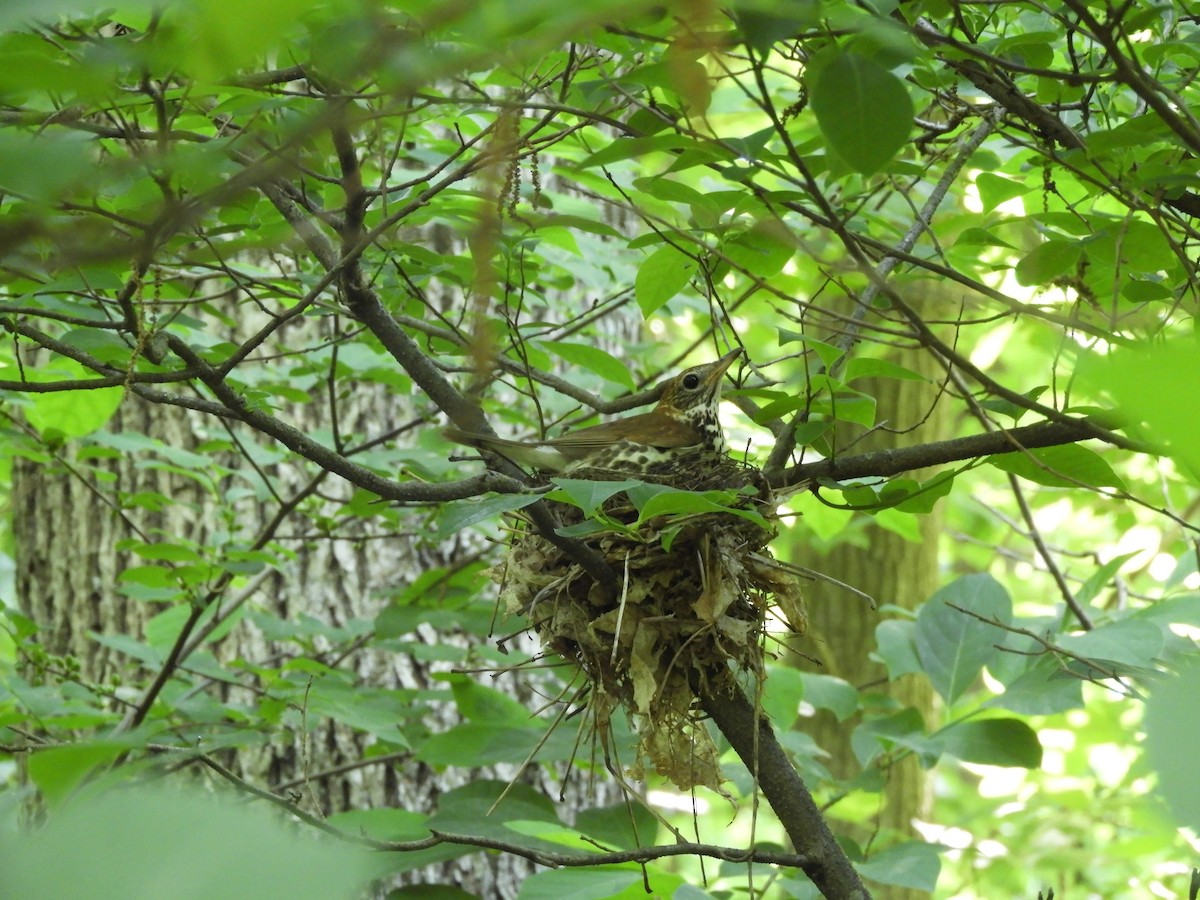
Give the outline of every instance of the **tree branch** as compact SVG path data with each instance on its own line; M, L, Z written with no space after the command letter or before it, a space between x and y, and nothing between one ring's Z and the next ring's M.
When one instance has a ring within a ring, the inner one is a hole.
M640 847L625 850L578 854L558 853L498 839L462 833L431 831L430 837L411 841L383 841L344 831L305 811L285 798L250 783L205 754L193 754L191 759L211 770L239 790L277 806L304 822L337 838L383 851L398 852L415 852L442 844L470 846L511 853L548 867L588 867L635 862L646 862L675 856L699 856L737 863L753 863L801 868L810 861L804 855L751 848L747 849L696 843L680 843L671 845ZM20 752L34 752L60 745L34 747L22 746L15 748ZM150 748L162 752L187 752L174 747L157 746Z
M855 299L855 306L837 344L842 353L830 366L829 374L838 377L849 358L852 348L859 342L861 327L877 295L894 269L900 264L900 253L910 254L920 236L930 229L933 218L963 167L994 128L1000 115L994 110L989 110L983 115L983 120L961 144L920 210L915 220L897 244L896 252L889 252L875 267L870 281ZM764 467L764 473L768 479L776 475L793 453L795 446L796 427L807 419L807 411L796 413L789 427L784 430ZM825 367L818 365L817 373Z
M873 476L882 477L922 468L998 454L1025 451L1038 448L1073 443L1095 437L1095 426L1085 420L1069 419L1065 421L1044 422L1012 429L900 448L882 450L844 458L832 458L794 466L784 472L782 478L771 483L773 488L782 488L826 479L837 481Z
M812 796L778 741L767 717L752 705L725 669L710 673L707 679L696 678L693 687L704 709L750 771L801 857L800 867L829 900L868 900L870 894L832 834Z
M332 243L290 199L278 182L264 182L260 186L266 196L301 237L328 272L340 272L342 289L349 311L369 329L424 393L462 430L494 434L479 406L466 398L451 384L415 341L399 325L364 279L359 262L362 250L375 238L375 232L365 236L359 243L339 256ZM619 592L619 579L602 556L581 541L560 536L557 532L559 524L546 505L539 500L527 508L527 513L542 536L576 560L607 594L615 597ZM215 391L221 390L249 416L263 415L248 409L228 386L218 381L208 386ZM307 440L300 432L285 425L278 435L289 447ZM525 475L519 468L504 460L495 460L501 474L522 481ZM463 175L452 172L443 181L449 184ZM348 468L353 465L342 458L340 464ZM434 185L426 193L442 189Z
M1025 122L1036 133L1065 148L1083 151L1085 143L1082 137L1053 112L1025 95L1010 78L989 68L977 59L958 59L941 56L942 62ZM1066 3L1092 32L1091 37L1106 48L1116 69L1118 79L1130 87L1172 130L1195 153L1200 153L1200 136L1194 119L1186 113L1187 105L1175 97L1165 98L1160 94L1162 86L1144 74L1136 61L1132 61L1124 54L1111 32L1093 17L1085 4L1072 0ZM940 32L928 18L920 17L912 27L913 34L929 48L950 46L978 57L994 61L974 48ZM1164 205L1190 216L1200 216L1200 196L1183 190L1177 198L1155 198ZM1063 80L1069 80L1070 73L1063 73ZM1179 109L1185 110L1183 116L1176 114Z

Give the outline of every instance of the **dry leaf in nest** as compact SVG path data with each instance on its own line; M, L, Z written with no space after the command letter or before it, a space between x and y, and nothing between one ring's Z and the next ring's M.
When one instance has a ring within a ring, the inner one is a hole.
M614 702L624 707L639 732L639 755L683 791L701 784L720 792L722 780L715 747L703 723L693 685L710 672L735 667L761 676L764 652L762 638L768 608L776 603L794 632L803 633L806 623L799 589L790 571L774 564L766 545L775 535L773 500L758 471L721 456L687 468L696 476L669 486L684 491L732 490L727 508L685 494L680 508L697 511L644 519L628 500L618 494L603 504L601 514L617 526L584 538L621 576L621 597L605 599L573 560L532 530L517 531L503 563L490 574L501 583L505 607L526 616L544 644L580 667L591 683L592 714L599 733L606 734ZM558 504L566 525L578 524L584 518L579 508ZM572 472L595 481L627 478L629 473ZM630 769L636 778L642 770L641 760Z
M771 596L788 626L797 634L807 633L808 617L799 582L795 575L794 570L781 564L772 557L752 552L745 557L744 562L752 584L761 592Z

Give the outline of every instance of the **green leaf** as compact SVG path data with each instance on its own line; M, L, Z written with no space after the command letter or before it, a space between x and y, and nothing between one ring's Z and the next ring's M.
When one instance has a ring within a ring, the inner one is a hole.
M1063 445L995 455L988 458L987 462L995 467L1036 483L1054 487L1105 486L1125 489L1125 484L1106 461L1097 452L1076 444Z
M778 330L778 342L782 346L792 342L800 342L817 354L825 371L829 371L844 354L842 349L834 345L822 341L803 333L792 331L781 326Z
M756 396L764 398L772 397L756 411L753 420L758 424L766 424L774 421L804 407L811 402L811 398L803 394L785 394L775 391L757 391Z
M367 851L314 832L302 835L267 806L248 804L222 790L215 795L200 792L128 787L99 796L91 796L53 814L42 828L6 833L0 847L5 896L33 898L87 897L91 900L121 900L149 896L204 897L287 897L291 900L321 900L355 896L386 869Z
M841 51L818 68L811 82L811 104L822 132L835 152L856 170L864 174L872 174L888 163L909 140L914 112L912 101L902 81L889 71L870 59L853 52Z
M1152 273L1164 269L1170 269L1177 261L1169 241L1160 228L1151 223L1131 218L1105 231L1098 243L1097 254L1100 258L1116 260L1121 269ZM1189 177L1189 185L1194 180Z
M803 697L814 707L831 711L839 722L843 722L859 709L859 693L852 685L840 678L816 673L804 672L802 676L804 688Z
M595 346L584 344L556 341L542 341L541 345L571 364L591 371L612 382L632 391L636 386L627 366L607 352Z
M625 898L628 891L637 891L646 896L642 885L644 877L636 870L628 867L599 866L583 869L555 869L539 872L524 879L521 883L520 900L566 900L576 898ZM674 888L683 883L679 876L668 876L664 879L669 883L661 885L657 873L653 883L657 895L666 897L673 896ZM666 889L666 893L658 894L659 888Z
M875 524L900 536L907 541L914 543L920 543L923 539L921 533L920 522L916 513L906 512L901 511L897 508L887 508L870 512Z
M93 741L61 746L31 754L28 763L29 776L49 806L58 807L90 775L102 766L106 766L130 748L128 742L112 741Z
M477 767L504 763L521 764L544 737L542 727L500 727L492 723L464 723L430 737L419 747L415 755L418 760L440 767L448 766ZM566 758L562 752L554 752L560 743L560 731L551 736L550 742L539 748L538 756L542 761Z
M953 247L993 246L1006 248L1012 250L1017 249L1013 244L999 237L992 231L978 227L967 227L960 233L954 243Z
M607 165L627 159L636 159L657 151L671 151L699 146L695 141L674 132L647 137L617 138L586 158L579 165L580 169Z
M429 837L426 815L404 809L375 807L349 810L331 815L326 819L328 823L348 833L358 834L380 841L412 841Z
M178 586L171 569L165 566L149 565L151 566L130 566L121 571L118 577L118 581L160 588L177 588Z
M462 529L478 523L499 514L510 512L523 508L541 499L538 495L516 494L501 494L479 499L465 499L444 504L441 508L438 531L440 540Z
M1024 720L1012 718L976 719L953 724L938 735L947 753L963 761L996 766L1034 769L1040 767L1042 758L1042 749L1036 733Z
M1168 282L1162 281L1156 281L1152 276L1143 279L1131 278L1123 283L1121 290L1121 296L1125 299L1138 304L1169 300L1175 296Z
M581 832L607 846L615 848L633 848L641 846L642 836L653 832L657 825L653 813L641 804L631 806L620 802L611 806L581 809L575 819L575 824Z
M130 658L142 661L149 667L156 667L162 664L164 657L164 653L138 640L130 635L119 633L100 634L95 632L89 632L89 638L98 644L113 649Z
M804 697L804 683L799 670L791 667L780 667L773 670L762 686L761 704L764 711L772 720L778 728L790 728L798 716L801 701Z
M582 852L599 852L598 848L580 833L579 829L557 822L547 822L540 820L514 820L510 819L505 822L506 827L515 833Z
M916 514L928 514L935 508L938 500L948 495L954 487L956 472L946 471L937 474L922 484L912 479L899 478L891 480L883 486L879 494L881 502L892 505L896 510Z
M101 362L121 368L128 367L131 355L131 346L111 331L79 328L65 333L61 339L62 343L84 352Z
M888 378L913 381L928 381L924 376L912 370L887 360L868 357L856 357L849 360L843 374L844 382L849 383L859 378L869 377L876 378Z
M901 676L921 671L922 669L915 642L916 622L905 619L891 619L881 622L876 628L876 654L887 668L889 680L895 680Z
M984 212L990 212L1005 201L1022 195L1034 189L1029 180L1014 180L990 173L980 173L976 180L976 184Z
M636 536L636 529L626 526L610 517L600 515L600 517L587 519L575 525L560 527L555 530L557 534L564 537L583 538L607 532L622 534L632 538Z
M411 707L412 696L409 692L351 685L330 677L318 677L313 680L304 700L309 716L330 718L400 747L410 747L409 739L402 729L404 715ZM288 664L304 671L300 658Z
M1049 715L1083 707L1082 683L1081 679L1066 671L1058 660L1050 656L1039 658L1031 668L1008 684L1003 694L987 701L984 706L1002 708L1021 715Z
M529 709L511 697L496 690L479 684L465 676L450 675L449 678L456 705L461 715L472 722L501 726L527 727L531 719L531 714Z
M994 42L987 50L996 56L1005 58L1026 66L1045 68L1052 64L1055 44L1060 37L1057 31L1022 31Z
M638 269L634 287L635 297L643 315L648 317L686 287L697 270L697 262L670 244L661 247L644 260Z
M1200 832L1200 780L1196 776L1195 752L1200 746L1200 717L1197 713L1197 687L1200 683L1200 659L1193 657L1185 662L1174 676L1157 684L1151 692L1145 706L1144 721L1146 752L1149 763L1158 774L1158 795L1164 799L1179 825Z
M108 388L70 390L31 394L31 403L25 407L25 415L30 424L45 436L53 431L68 439L82 437L100 429L111 419L123 397L123 390L118 387ZM40 382L74 381L99 377L72 359L56 359L45 367L26 371L30 381Z
M204 79L217 79L231 74L277 48L284 35L313 4L311 0L260 0L248 5L232 0L196 0L180 7L170 23L177 36L177 51L181 55L180 63L192 74Z
M35 135L8 129L0 133L0 190L22 197L51 204L73 184L96 175L96 161L84 133L59 130L39 132Z
M1080 365L1079 374L1084 380L1113 398L1116 411L1131 432L1156 445L1163 447L1183 464L1194 481L1200 482L1200 418L1195 413L1196 398L1200 396L1200 346L1190 341L1178 340L1170 343L1119 350L1107 357L1089 357Z
M999 652L995 646L1003 635L997 628L950 605L963 609L989 620L994 619L1004 626L1012 620L1011 601L1005 589L989 574L976 574L962 577L939 590L920 609L917 616L916 644L919 657L935 689L949 704L958 699L977 677L985 664Z
M750 229L722 245L721 252L734 266L760 279L767 279L779 273L796 252L796 238L777 220L767 219L757 223Z
M644 484L638 480L612 481L594 481L561 477L555 477L550 480L559 488L546 494L546 499L570 503L581 509L585 516L591 516L609 498L619 493Z
M829 410L839 422L849 422L869 428L875 424L876 416L876 400L874 396L839 393L828 405ZM819 405L814 403L814 408Z
M143 559L159 561L192 562L199 562L204 558L193 547L178 543L170 543L166 542L150 543L135 542L122 549L129 549Z
M504 821L509 819L559 822L554 805L545 794L526 785L520 784L511 785L495 780L476 779L461 787L440 794L437 811L430 818L430 826L435 830L511 839L515 835L505 827ZM487 814L498 803L498 814Z
M1200 593L1193 592L1160 600L1137 612L1134 616L1166 626L1177 624L1200 627ZM1190 552L1184 560L1183 570L1190 573L1196 571L1196 562L1194 553Z
M715 211L715 207L709 199L708 195L674 179L661 177L635 179L633 183L636 188L655 198L666 201L679 203L689 206L711 208Z
M880 753L899 747L911 750L920 756L924 764L932 764L941 748L926 735L924 719L919 710L909 707L888 716L866 719L851 735L851 745L859 764L865 767Z
M668 489L656 493L640 505L637 526L657 516L676 515L690 515L714 513L727 513L747 519L765 528L769 527L762 515L755 510L732 506L736 496L733 492L716 490L701 492Z
M1150 669L1163 649L1165 638L1162 628L1153 622L1140 619L1128 619L1105 624L1082 633L1060 636L1056 643L1064 649L1084 658L1126 666L1136 669Z
M1005 398L991 396L983 399L980 403L985 409L1012 418L1014 422L1019 421L1029 410L1027 406L1019 404ZM1047 390L1049 386L1041 385L1024 392L1020 395L1031 401L1035 401Z
M987 663L990 674L1004 684L1010 684L1030 668L1046 649L1042 641L1030 635L1035 635L1044 640L1052 641L1061 629L1061 620L1058 616L1046 615L1030 617L1016 617L1009 623L1012 629L1004 633L997 642L1003 651Z
M890 847L880 852L872 854L870 858L856 865L860 874L876 882L910 888L920 891L932 892L935 888L941 868L941 861L935 845L919 841L911 841Z
M161 612L149 619L144 626L144 637L149 649L146 655L155 655L160 659L165 659L171 647L179 637L184 624L190 616L192 611L191 605L186 603L176 603L167 607ZM206 625L212 620L212 607L211 606L199 624Z
M819 21L816 4L795 3L791 4L738 4L734 6L737 27L747 44L763 55L775 42L797 35L813 24Z
M1019 284L1029 286L1047 285L1074 269L1082 255L1084 247L1080 241L1048 240L1039 245L1019 261L1015 267L1016 278Z

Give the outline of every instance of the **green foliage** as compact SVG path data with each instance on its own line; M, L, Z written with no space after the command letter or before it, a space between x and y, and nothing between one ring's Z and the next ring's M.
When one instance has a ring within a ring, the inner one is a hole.
M695 275L697 268L695 260L671 244L659 248L647 257L639 267L635 287L635 296L644 316L650 316L686 287Z
M750 363L727 392L730 445L764 465L782 440L798 449L771 476L795 489L818 459L842 464L862 453L861 439L881 428L914 442L921 422L891 407L897 383L931 384L955 421L950 450L897 467L886 453L844 478L835 466L786 499L780 540L808 551L868 541L868 521L920 541L922 516L944 514L942 588L911 611L882 598L872 647L883 679L927 682L945 709L929 720L881 691L772 662L756 694L821 803L875 835L864 850L847 841L859 870L874 882L945 897L1034 896L1048 887L1101 897L1187 895L1171 875L1191 864L1174 822L1195 828L1199 806L1182 748L1194 743L1199 353L1195 339L1200 106L1192 7L739 0L728 9L685 3L77 2L0 5L0 484L8 523L0 546L0 776L7 833L0 844L4 896L128 896L165 878L158 894L349 896L368 880L479 852L474 842L389 847L364 864L360 840L418 843L437 830L491 841L493 847L576 854L643 847L672 836L643 807L580 812L574 825L543 792L457 771L529 764L546 781L608 780L635 761L624 722L599 738L568 713L585 701L568 671L518 637L529 621L493 607L504 519L543 499L578 507L586 520L559 533L597 542L634 529L667 547L682 526L715 512L767 523L734 491L686 492L629 479L483 496L465 479L479 471L439 436L446 415L461 415L431 371L506 433L533 435L577 422L738 340ZM548 869L525 880L521 896L724 895L774 882L796 896L815 896L796 873L689 859ZM722 757L738 811L698 790L701 841L746 846L780 839L743 763ZM915 758L936 779L938 803L924 841L868 825L900 760ZM239 797L272 791L294 820L317 808L336 838L293 827L227 796L130 790L127 781L180 781L179 768L233 776ZM377 776L407 785L419 771L462 777L434 809L338 808ZM816 710L851 728L860 774L848 779L802 728ZM980 452L955 443L1021 426L1082 422L1074 437L1043 446L1014 433ZM528 706L486 674L516 668ZM821 647L792 633L763 637L820 657ZM343 756L317 777L307 768L317 748ZM935 369L893 360L893 347L917 348ZM360 300L373 293L393 329L379 327ZM638 513L618 521L604 507L627 499ZM158 419L163 409L188 410L184 421Z
M995 643L996 635L987 625L1003 627L1009 624L1012 615L1011 602L1002 586L988 575L975 575L962 578L945 587L927 601L918 612L915 640L922 667L941 696L949 703L953 703L968 689L981 670L998 652Z
M871 58L852 50L837 53L815 63L812 87L812 105L823 134L831 147L856 170L868 175L873 174L894 158L898 151L907 143L912 126L913 106L903 82Z
M380 868L366 850L303 834L266 810L243 807L227 796L220 798L194 792L127 788L118 792L82 797L56 814L38 831L17 833L14 820L4 821L5 838L0 849L3 891L10 896L39 897L89 896L106 900L166 894L199 899L220 896L285 896L303 898L355 897Z
M1200 480L1200 432L1195 415L1195 398L1200 395L1200 347L1192 340L1178 339L1170 343L1133 348L1115 354L1104 360L1086 359L1082 372L1101 390L1112 396L1116 412L1133 434L1146 440L1162 452L1176 458L1193 481Z
M866 876L879 883L928 891L935 889L941 864L935 848L923 842L910 842L895 845L871 857L860 864L860 868Z
M1182 749L1195 747L1200 736L1200 721L1195 714L1197 680L1200 675L1200 667L1195 660L1190 660L1169 678L1156 685L1147 704L1145 716L1146 741L1149 761L1159 776L1162 795L1178 823L1194 830L1200 825L1200 793L1189 762L1190 755Z

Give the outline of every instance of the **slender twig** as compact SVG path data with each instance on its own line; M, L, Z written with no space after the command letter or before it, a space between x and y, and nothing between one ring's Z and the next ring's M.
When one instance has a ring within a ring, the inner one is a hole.
M694 676L694 687L705 711L751 772L755 774L758 785L803 860L800 866L824 896L833 900L868 900L870 894L832 833L803 780L781 746L767 717L754 707L729 676L726 669L707 672L707 677Z
M1005 623L994 617L984 615L953 603L947 602L947 606L963 614L1009 633L1029 638L1041 646L1043 650L1031 655L1039 655L1044 652L1049 652L1078 662L1096 673L1100 677L1111 680L1117 684L1126 692L1123 696L1144 699L1143 695L1125 681L1122 675L1113 669L1100 665L1096 660L1064 648L1038 633L1030 629ZM1022 652L1009 647L1007 648L997 645L997 649L1012 653Z
M898 243L894 252L889 252L875 267L870 281L855 299L855 306L837 344L842 354L830 367L830 374L836 377L849 360L849 351L859 340L859 331L874 301L893 270L900 262L900 254L910 253L921 235L929 230L934 216L966 163L994 128L1002 111L994 108L985 112L983 120L962 143L954 157L949 163L913 223ZM807 414L802 411L797 413L790 427L783 429L763 469L768 478L781 470L795 448L796 426L804 421ZM823 365L817 362L817 374Z
M1094 626L1092 621L1075 596L1044 539L1034 519L1033 513L1026 499L1019 480L1016 475L1010 473L1008 477L1010 489L1026 524L1029 536L1043 562L1055 583L1065 603L1085 630L1091 630Z
M679 843L671 845L643 847L626 850L578 854L558 853L481 835L431 830L430 837L411 841L383 841L344 831L305 811L282 797L250 783L205 754L189 754L191 760L209 769L239 790L277 806L309 825L343 840L382 851L401 852L414 852L442 844L470 846L510 853L549 867L587 867L645 861L678 856L700 856L740 863L772 864L802 869L808 861L805 855L753 848L734 848L698 843ZM19 748L25 752L47 749L39 746ZM153 749L189 753L178 748L162 747Z

